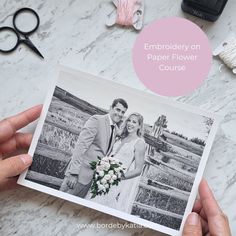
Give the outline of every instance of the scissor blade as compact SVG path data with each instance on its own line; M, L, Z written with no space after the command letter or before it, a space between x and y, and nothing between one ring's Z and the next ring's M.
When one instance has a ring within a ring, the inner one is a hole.
M39 51L30 40L29 38L26 39L22 41L24 44L25 44L33 51L42 58L44 59L43 55L39 52Z

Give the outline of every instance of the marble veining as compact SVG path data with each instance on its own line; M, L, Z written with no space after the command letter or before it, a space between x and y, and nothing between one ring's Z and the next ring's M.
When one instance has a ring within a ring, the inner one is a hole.
M7 56L0 55L0 102L1 106L0 113L1 118L14 114L33 105L43 102L50 82L56 75L56 64L61 63L141 90L148 91L138 79L133 69L132 62L132 48L138 33L134 30L117 27L106 28L105 23L106 15L112 10L112 3L108 0L73 0L69 1L63 0L59 1L53 0L49 1L39 0L0 0L0 26L7 25L12 25L12 13L17 9L24 6L33 8L39 13L41 20L40 29L30 37L45 57L42 61L22 45L13 53ZM30 189L20 187L19 189L8 191L0 194L0 235L96 235L162 235L148 229L80 229L77 224L88 223L108 223L125 222L116 218ZM236 235L236 164L235 160L236 148L236 77L225 67L220 73L219 68L221 62L217 59L213 59L212 67L208 77L202 86L187 96L171 98L224 116L211 152L204 176L209 182L219 203L229 218L233 235ZM199 25L208 36L213 50L224 38L230 32L236 32L236 5L233 1L229 1L220 19L214 23L207 22L183 13L180 8L181 0L165 0L160 1L146 0L144 22L145 26L156 19L171 16L179 16L187 18ZM35 127L35 123L26 129L32 131Z

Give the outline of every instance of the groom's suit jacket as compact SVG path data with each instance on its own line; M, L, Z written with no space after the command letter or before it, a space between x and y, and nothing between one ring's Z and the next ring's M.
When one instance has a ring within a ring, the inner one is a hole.
M89 183L92 180L94 171L90 167L90 162L98 160L98 157L103 157L107 155L111 150L114 143L117 131L117 127L116 125L113 134L112 142L108 151L109 142L111 134L111 128L109 119L108 115L95 115L90 117L85 124L81 131L75 148L73 152L72 158L69 164L65 174L66 176L69 173L74 175L78 175L78 182L85 185Z

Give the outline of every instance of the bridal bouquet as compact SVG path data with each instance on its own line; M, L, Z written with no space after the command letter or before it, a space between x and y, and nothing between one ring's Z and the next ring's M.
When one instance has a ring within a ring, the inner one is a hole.
M102 158L98 157L99 161L94 161L90 163L91 169L95 171L94 172L93 181L91 187L91 191L92 195L91 198L95 198L98 195L103 195L107 194L112 186L115 185L117 186L121 180L122 173L123 175L126 168L121 165L123 164L112 157L107 157L107 156Z

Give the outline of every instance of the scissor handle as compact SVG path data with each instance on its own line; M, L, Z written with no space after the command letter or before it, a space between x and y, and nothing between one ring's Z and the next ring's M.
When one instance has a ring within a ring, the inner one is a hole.
M13 18L13 23L14 27L20 34L25 35L29 35L36 31L39 26L40 22L40 19L38 15L33 9L29 8L22 8L18 10L14 13ZM37 23L35 27L30 31L23 31L19 29L16 25L16 17L23 12L27 12L26 11L31 13L36 17L37 21Z
M0 27L0 32L3 31L10 31L14 33L16 35L17 41L15 45L16 46L14 46L10 49L6 50L0 49L0 52L5 53L9 53L15 50L18 46L19 45L21 40L20 41L20 37L17 31L14 29L10 27Z

